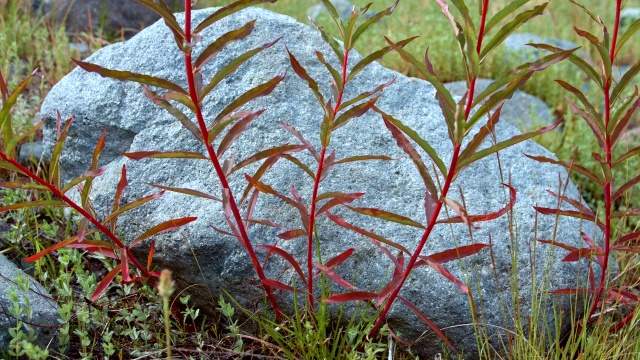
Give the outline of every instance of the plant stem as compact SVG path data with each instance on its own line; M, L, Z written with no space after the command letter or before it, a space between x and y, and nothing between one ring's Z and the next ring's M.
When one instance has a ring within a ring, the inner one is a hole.
M326 151L327 147L323 145L318 162L318 169L314 181L314 188L311 202L311 206L309 224L307 248L307 261L308 283L307 287L310 309L314 309L313 282L313 277L312 273L313 269L312 265L313 241L313 235L315 226L316 214L315 214L317 203L317 198L319 186L322 176ZM339 92L333 111L333 119L337 114L338 110L341 105L344 92L346 85L347 69L349 54L349 49L345 46L345 52L342 64L342 73L341 77L343 85Z
M377 318L375 323L368 336L372 337L376 335L386 318L388 312L393 304L419 257L432 231L435 226L441 210L451 185L457 173L456 169L461 149L461 144L454 142L453 156L449 167L449 171L446 178L439 198L426 228L417 247L411 257L403 272L402 277L397 286L389 296L382 311ZM476 74L471 73L470 85L467 97L467 102L465 108L465 123L468 119L472 106L474 96L476 79ZM481 24L476 46L476 52L480 54L486 19L488 8L489 0L483 0L482 17Z
M597 309L600 302L599 300L603 292L607 275L609 262L611 237L612 237L611 228L612 216L611 218L613 185L614 181L612 172L611 179L604 184L605 218L604 251L604 257L600 282L588 314L587 319L591 318ZM606 79L603 91L605 104L604 108L605 116L605 129L607 129L611 120L611 110L612 106L610 97L610 93L612 80L610 75L605 74ZM610 47L609 58L612 65L614 62L616 45L620 22L621 4L623 0L616 0L616 17L614 27L614 31ZM612 148L611 139L609 132L605 132L605 140L606 166L611 170L613 169L612 158Z
M4 153L0 151L0 158L10 163L26 175L40 184L48 188L52 193L78 212L115 243L120 250L127 253L127 258L133 263L135 267L139 269L145 278L148 278L151 283L155 286L155 279L152 278L145 267L140 264L130 251L130 250L116 235L103 224L90 214L87 211L70 199L52 184L46 181L16 161L10 158Z
M197 91L195 83L191 52L190 49L184 52L185 60L185 68L188 82L190 98L195 107L195 112L202 137L210 159L213 165L224 192L227 192L229 204L241 236L254 267L265 291L278 321L282 321L282 314L271 288L266 281L266 277L247 234L245 225L223 169L212 145L208 140L208 130L202 112L200 100ZM185 38L187 47L191 47L192 36L191 31L191 0L185 0Z

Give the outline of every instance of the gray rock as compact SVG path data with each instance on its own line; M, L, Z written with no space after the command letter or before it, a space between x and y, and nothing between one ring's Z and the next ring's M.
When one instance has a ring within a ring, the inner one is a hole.
M510 58L513 58L514 54L521 56L515 60L519 62L532 61L548 54L548 52L539 50L526 45L530 43L543 43L566 50L578 47L575 43L569 41L551 38L545 39L537 35L529 33L513 33L504 40L503 44L507 51Z
M18 154L18 161L23 164L27 163L33 159L37 161L41 158L43 151L43 145L42 141L35 141L33 142L25 143L20 146Z
M67 31L71 33L86 32L92 32L101 27L107 33L118 33L123 30L126 37L130 37L146 26L150 25L160 18L156 13L140 3L130 0L124 5L121 0L35 0L32 4L34 11L45 14L59 23L64 22ZM181 9L182 0L162 0L175 10Z
M622 29L626 29L627 28L635 21L639 19L640 19L640 8L626 8L621 11L620 18L620 25Z
M58 305L44 288L33 279L24 273L13 263L0 253L0 353L4 352L8 352L11 339L8 330L15 326L16 320L14 316L9 312L9 307L14 306L8 295L9 288L14 287L18 290L18 295L19 303L24 307L27 297L33 310L33 315L30 319L23 315L20 320L28 323L35 331L36 340L33 343L44 349L57 344L58 314ZM31 283L29 290L26 294L20 291L15 281L21 275L29 279Z
M513 327L512 289L519 298L519 314L529 314L533 295L532 278L538 289L571 287L586 281L586 263L561 263L565 252L535 243L534 238L549 239L557 229L557 240L581 247L580 228L588 234L596 233L592 224L562 218L556 230L555 216L536 216L533 205L554 207L556 202L545 190L558 188L558 177L566 180L567 172L556 166L534 162L522 154L554 156L531 140L500 152L501 172L493 155L463 170L453 185L452 198L460 200L459 187L471 215L499 210L506 203L504 183L508 181L518 190L518 201L513 210L513 220L518 232L510 233L508 216L480 224L472 240L465 225L437 225L423 253L432 254L461 245L492 240L496 266L495 270L488 250L459 262L451 262L446 265L455 276L465 279L471 287L477 306L489 326L487 330L494 346L500 348L501 328ZM76 69L55 85L43 103L45 149L50 152L55 136L55 109L59 109L64 119L76 114L62 160L62 168L67 177L84 173L101 130L107 126L107 149L101 160L109 169L93 183L92 201L99 214L109 214L122 167L126 164L129 183L122 203L157 191L143 182L191 188L217 195L222 191L210 163L199 160L152 160L132 161L118 155L121 151L164 150L204 151L202 147L174 118L145 98L138 84L110 80ZM256 56L222 82L203 103L204 115L209 121L242 92L286 71L287 76L271 95L255 100L245 109L268 109L230 149L240 159L269 147L298 141L278 125L281 119L295 126L313 145L318 146L322 109L305 83L290 69L286 45L320 85L325 96L330 96L328 71L315 59L316 48L328 59L335 57L316 31L290 18L260 9L250 8L224 19L206 31L194 51L196 55L214 39L257 18L254 33L241 42L232 43L203 68L203 79L210 79L215 72L238 55L281 36L280 43ZM185 216L198 216L198 220L179 231L156 236L155 267L172 269L178 284L206 311L224 288L246 307L260 304L263 295L245 251L237 241L213 231L210 225L227 228L219 203L169 192L159 199L119 217L119 229L128 241L159 222ZM368 161L333 168L319 191L367 192L356 205L381 208L424 222L424 190L421 178L412 163L396 145L379 116L370 112L339 129L331 136L338 158L363 154L385 154L398 160L386 162ZM423 80L409 78L372 63L347 86L347 99L396 77L396 82L387 89L376 105L397 117L428 140L446 163L451 161L452 149L433 87ZM477 354L468 297L442 276L427 268L416 269L401 293L441 327L452 342L471 359ZM174 38L160 21L126 42L105 47L91 56L88 61L114 69L136 71L168 79L186 87L182 55L175 47ZM388 280L392 264L370 241L321 217L317 226L324 261L352 247L357 249L352 257L336 270L363 290L377 291ZM412 312L401 304L394 304L387 321L408 341L419 339L413 350L423 356L440 352L442 343ZM335 214L413 250L423 231L337 209ZM290 162L279 161L262 179L286 195L294 185L304 199L310 199L312 180ZM291 230L301 226L298 213L272 196L261 195L253 218L273 220ZM268 276L288 283L297 277L289 264L272 255L265 270ZM279 230L253 224L248 232L255 244L275 244ZM278 245L304 263L306 251L305 240L280 241ZM243 174L253 174L257 166L250 166L230 177L230 185L237 195L247 185ZM516 128L502 121L495 130L498 141L518 135ZM569 321L568 298L558 297L558 307L565 310L562 320ZM214 10L208 9L192 13L196 23ZM310 154L299 153L300 160L315 168ZM279 293L283 305L290 309L290 294ZM576 198L581 196L572 184L565 195ZM140 259L146 259L145 247L134 248ZM546 320L553 323L553 312L549 306ZM351 66L363 57L353 52ZM501 303L505 306L506 319L502 317ZM336 293L345 290L334 284Z
M501 111L501 120L507 121L522 131L532 131L544 126L550 125L554 122L553 113L549 106L539 98L519 90L506 102ZM464 96L467 91L467 86L466 81L458 81L445 84L445 87L455 96L460 97ZM490 85L495 80L487 79L477 79L475 87L475 93L476 97Z
M354 8L353 4L346 0L330 0L336 9L342 21L346 21L349 19ZM315 22L318 16L322 13L329 14L324 4L320 3L311 7L307 10L307 15L311 20ZM364 18L369 18L375 14L375 12L370 10L363 15ZM355 10L358 10L357 6Z

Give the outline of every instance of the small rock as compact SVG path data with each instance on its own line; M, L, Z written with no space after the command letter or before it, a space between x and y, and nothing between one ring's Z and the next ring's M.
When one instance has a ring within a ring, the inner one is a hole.
M29 319L24 316L20 317L22 321L28 322L35 331L35 340L33 343L39 346L43 349L50 347L52 344L57 345L58 311L59 306L45 289L33 279L21 271L14 263L7 259L4 255L0 254L0 309L5 310L0 312L0 352L8 352L11 339L8 330L16 325L16 319L8 310L13 304L9 297L8 288L15 287L18 291L19 304L25 305L25 299L28 298L34 315ZM15 281L20 275L28 278L31 283L29 290L26 295L18 289Z
M620 16L620 25L622 29L626 29L628 27L635 21L639 19L640 19L640 8L627 8L623 10L622 9Z
M43 145L42 141L34 141L32 142L24 143L19 147L18 156L18 161L22 164L26 164L33 159L37 161L40 159L43 153Z
M346 21L350 18L351 14L354 9L354 5L346 0L330 0L336 9L342 21ZM324 5L325 4L319 4L309 8L307 11L307 15L311 20L315 22L318 16L322 13L329 13ZM370 10L363 15L364 18L369 18L375 14L375 12Z

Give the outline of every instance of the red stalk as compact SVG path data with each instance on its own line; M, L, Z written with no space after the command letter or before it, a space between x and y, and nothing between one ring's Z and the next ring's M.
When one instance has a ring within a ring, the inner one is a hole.
M317 197L323 169L327 146L322 146L317 172L314 181L314 188L311 203L309 226L308 242L307 255L308 287L310 309L314 309L313 282L313 278L312 274L313 268L312 262L313 256L313 236L316 218L315 214L317 203ZM342 64L342 88L339 92L333 112L333 117L335 117L341 104L346 85L347 69L349 51L347 47Z
M77 211L116 244L120 250L126 253L126 257L133 263L135 267L139 269L145 278L148 278L152 285L156 285L155 279L152 278L145 267L140 264L130 251L130 250L118 237L103 224L95 218L84 209L66 196L52 184L46 181L16 161L10 158L4 153L0 151L0 158L12 164L29 177L47 188L56 196L66 203L72 208Z
M612 205L613 177L611 181L604 183L605 216L604 253L604 259L602 267L602 272L596 295L590 308L587 319L591 318L598 308L598 304L604 289L608 267L610 253L611 231L611 213ZM620 21L621 6L622 0L616 0L616 18L614 26L614 31L609 55L612 65L614 60ZM611 113L610 93L611 87L611 76L607 76L603 92L605 103L605 130L608 126L610 121ZM612 158L612 152L611 139L608 133L605 133L605 149L607 165L609 169L613 169Z
M208 141L208 130L202 113L200 100L196 89L192 62L191 51L185 51L185 67L189 89L189 95L196 108L196 115L201 134L209 156L218 177L224 190L227 190L229 195L229 204L231 209L237 226L244 241L247 245L246 248L258 276L266 293L272 307L278 320L282 320L282 313L271 288L266 282L266 277L248 236L245 225L226 177L219 160L212 146ZM192 39L191 28L191 0L185 0L185 34L186 46L190 47Z
M454 144L453 156L449 168L450 169L443 187L442 192L427 226L423 234L417 247L406 266L401 279L398 285L388 298L382 311L379 315L373 327L367 336L371 337L375 336L385 320L387 314L393 304L420 255L432 231L435 226L440 212L444 203L444 199L447 195L452 182L456 174L457 163L461 148L461 144ZM489 0L483 0L482 16L481 23L476 49L477 53L480 54L488 8ZM465 110L465 121L467 121L471 110L474 96L476 78L476 74L472 74Z

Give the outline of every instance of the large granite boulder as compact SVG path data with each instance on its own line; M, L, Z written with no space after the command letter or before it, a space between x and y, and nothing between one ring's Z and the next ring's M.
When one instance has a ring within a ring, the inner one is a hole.
M564 253L545 245L535 243L535 239L551 239L555 231L558 240L581 247L580 229L592 235L595 231L593 225L563 218L556 228L555 216L536 216L533 205L555 207L556 201L545 190L558 190L558 180L568 176L560 167L531 161L522 154L553 156L531 140L500 153L501 170L494 155L465 169L454 183L450 196L460 200L460 188L471 215L500 210L508 200L502 183L509 182L517 189L518 199L512 214L480 225L470 238L467 226L437 225L424 251L425 255L476 242L487 243L492 238L495 269L488 249L474 257L446 264L452 273L469 284L493 345L500 348L500 328L511 328L516 314L528 315L532 307L532 298L542 289L571 287L586 281L586 263L560 263ZM118 152L150 150L204 151L200 144L171 116L145 97L139 84L110 80L76 68L53 88L43 104L41 112L46 119L45 147L50 153L55 137L55 110L65 118L76 115L64 152L62 168L67 178L84 172L101 131L107 127L107 147L101 159L108 170L94 182L92 199L99 214L107 214L112 207L113 196L122 168L126 164L129 184L123 199L125 203L158 190L144 183L196 189L218 195L221 188L210 163L199 160L151 160L133 161L120 156ZM241 42L233 43L202 69L205 80L236 56L282 36L278 44L260 53L221 83L204 102L204 115L209 120L244 91L279 74L288 74L274 92L249 104L246 109L268 109L226 154L236 153L238 160L269 147L298 141L278 124L281 119L294 126L318 147L322 109L306 85L291 69L285 45L319 83L325 96L329 96L329 74L313 53L319 49L328 60L334 56L317 31L288 17L252 7L224 19L202 33L203 39L194 50L196 54L221 35L257 18L254 32ZM158 236L154 267L171 268L180 286L206 311L224 288L246 306L260 305L263 294L245 250L235 239L220 235L209 226L226 227L220 203L169 192L157 200L119 217L118 228L129 241L147 228L173 217L198 216L198 220L179 231ZM412 163L396 145L379 116L370 112L334 132L331 140L339 158L363 154L383 154L397 159L385 162L369 161L334 168L322 184L320 191L367 192L357 205L385 209L425 222L424 191L421 178ZM409 78L374 63L361 72L347 88L346 99L395 78L376 105L403 121L429 141L447 164L451 160L452 150L433 86L422 80ZM453 284L431 269L419 268L411 275L402 293L444 330L455 346L472 359L477 352L468 297ZM103 48L87 60L106 67L155 75L186 86L182 55L175 47L173 36L163 23L159 21L128 41ZM389 278L392 263L370 241L321 217L317 225L323 259L328 259L354 246L356 253L336 270L363 290L378 290ZM388 323L408 341L418 340L413 351L423 355L440 353L442 342L408 308L396 303L389 314ZM418 229L386 223L338 208L335 213L349 221L414 249L422 232ZM308 202L312 189L312 180L289 161L278 162L262 179L282 193L289 194L293 185ZM274 197L261 194L253 216L257 219L269 219L292 229L301 227L297 212ZM284 241L275 237L280 231L261 225L252 225L248 233L255 244L278 244L303 262L307 248L301 239ZM297 277L289 264L272 255L266 268L267 276L287 282ZM242 191L246 184L244 173L253 174L258 164L232 176L229 183L235 192ZM501 121L494 133L499 141L519 134L514 126ZM563 320L569 321L568 297L557 297ZM215 10L209 9L193 12L195 25ZM300 153L300 160L315 168L310 154ZM579 197L576 187L569 185L566 196ZM554 314L549 305L546 319L552 325ZM362 57L354 52L349 62L352 66ZM145 248L136 248L141 259L146 259ZM520 308L516 311L511 303L514 293ZM289 293L279 293L286 305ZM335 284L335 292L345 291Z
M8 330L15 327L17 319L9 310L14 304L9 293L9 288L15 288L20 306L27 311L27 301L32 312L31 317L26 313L20 314L20 320L34 330L34 344L44 349L57 346L58 312L59 306L47 291L38 283L2 254L0 254L0 353L9 353L11 336ZM30 283L29 289L26 293L20 290L19 286L16 282L19 277L27 279Z

